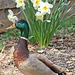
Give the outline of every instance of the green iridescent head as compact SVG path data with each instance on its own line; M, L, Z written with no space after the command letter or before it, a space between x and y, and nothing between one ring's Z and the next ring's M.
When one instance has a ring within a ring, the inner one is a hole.
M21 37L23 37L28 38L29 32L29 28L28 24L25 20L21 19L19 20L14 24L12 24L14 25L9 27L6 29L11 29L16 28L20 30L21 32Z

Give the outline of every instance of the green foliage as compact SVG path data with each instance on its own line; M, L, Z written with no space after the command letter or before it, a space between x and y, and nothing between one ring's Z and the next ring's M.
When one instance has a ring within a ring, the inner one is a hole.
M72 35L73 38L75 38L75 35Z
M70 3L70 0L68 3L67 0L60 0L57 6L57 7L54 5L56 5L56 1L58 0L43 0L44 2L47 1L51 4L53 4L53 7L51 10L51 14L50 15L48 14L45 15L43 23L41 20L36 21L36 19L35 15L36 11L33 6L32 2L29 0L28 1L30 2L27 2L29 3L25 2L25 9L24 11L22 7L20 7L21 12L23 15L24 19L28 22L30 30L29 38L28 38L30 42L34 43L39 42L39 43L41 47L44 46L48 46L49 43L51 39L54 34L55 33L59 33L59 31L63 31L61 32L66 33L70 32L75 31L74 26L75 28L75 18L71 19L73 20L67 20L74 15L75 15L75 13L70 15L71 16L67 16L69 12L73 10L75 7L75 2L67 11L67 8ZM1 38L0 43L6 40L10 40L14 38L11 36L15 36L19 37L20 33L20 31L18 30L11 30L4 33L8 33L6 34L1 36L0 38L0 40ZM47 22L46 20L50 20L52 22ZM63 13L64 15L62 18ZM55 9L54 9L55 7L57 8ZM2 45L4 45L3 42Z
M0 47L4 47L2 46L6 44L6 42L5 41L1 41L0 43Z
M17 30L13 30L5 31L3 32L7 34L5 34L0 37L1 41L6 40L4 39L8 40L12 40L12 38L16 36L19 37L20 35L20 31L16 29Z
M63 34L67 34L70 33L75 32L75 15L74 17L66 22L62 23L62 25L59 25L61 26L57 29L56 34L60 35L59 34L59 33L65 35Z
M70 3L70 0L68 3L67 0L60 0L58 4L56 9L54 11L54 7L52 10L51 8L51 14L49 15L47 14L45 18L46 19L52 21L50 22L43 21L43 22L39 20L40 21L36 21L35 14L36 11L35 10L31 1L29 0L29 2L24 4L26 4L26 5L25 9L26 8L24 13L24 11L21 6L20 8L22 13L24 17L27 21L29 25L30 31L30 35L33 36L31 40L32 40L33 44L35 42L39 42L40 46L44 46L42 45L48 46L49 43L52 37L58 28L62 25L63 26L62 24L65 22L65 26L67 22L70 17L74 15L75 15L75 13L70 15L70 16L67 16L69 12L73 10L75 7L74 8L75 4L75 2L67 11L67 8ZM53 4L53 5L55 8L56 0L46 0L47 1L52 4ZM61 16L64 14L64 15L62 18ZM42 0L44 1L46 1L44 0Z
M1 36L0 37L1 41L3 39L7 39L11 40L13 37L11 36L15 36L19 37L20 33L20 31L16 29L15 30L13 29L14 30L3 31L1 32L8 33ZM4 24L0 22L0 24L7 28L8 27Z
M0 48L1 46L0 52L4 46L5 45L7 40L11 40L14 39L15 35L17 37L19 37L20 33L20 31L16 29L16 30L2 31L6 34L1 34L0 37ZM1 23L0 24L1 24L5 26L5 27L7 26Z

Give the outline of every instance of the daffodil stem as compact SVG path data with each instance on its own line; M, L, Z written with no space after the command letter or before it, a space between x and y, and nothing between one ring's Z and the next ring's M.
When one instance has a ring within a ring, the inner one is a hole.
M28 22L27 16L26 15L22 7L20 7L20 9L25 20L26 18L27 21Z
M31 32L31 27L28 19L26 14L25 13L23 8L21 6L20 8L21 12L24 18L24 20L25 18L27 22L28 22L30 30Z
M41 48L42 46L42 23L41 25Z

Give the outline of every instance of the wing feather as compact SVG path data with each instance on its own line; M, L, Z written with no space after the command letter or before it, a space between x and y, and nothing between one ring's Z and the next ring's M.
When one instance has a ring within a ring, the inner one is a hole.
M40 54L34 54L34 58L35 57L42 62L54 72L57 73L61 73L62 71L54 64L47 58L44 56Z

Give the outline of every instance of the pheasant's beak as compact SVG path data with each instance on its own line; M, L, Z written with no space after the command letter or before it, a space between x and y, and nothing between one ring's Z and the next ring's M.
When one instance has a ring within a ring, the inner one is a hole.
M5 29L12 29L16 28L15 24L13 24L13 25Z

